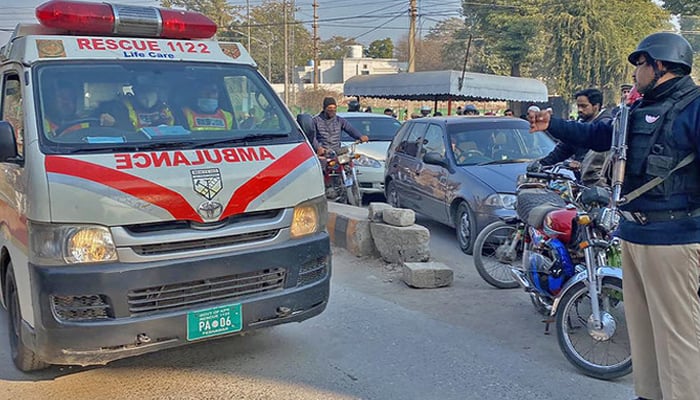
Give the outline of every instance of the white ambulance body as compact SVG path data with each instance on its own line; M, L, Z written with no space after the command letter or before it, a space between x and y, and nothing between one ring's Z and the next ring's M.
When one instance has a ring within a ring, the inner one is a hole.
M8 310L13 360L18 368L27 372L53 364L104 364L112 360L276 324L304 320L323 312L328 301L331 260L321 166L295 121L241 45L208 40L217 29L210 20L196 13L151 8L53 0L36 9L40 25L19 26L0 54L2 77L2 114L0 120L0 269L2 300Z

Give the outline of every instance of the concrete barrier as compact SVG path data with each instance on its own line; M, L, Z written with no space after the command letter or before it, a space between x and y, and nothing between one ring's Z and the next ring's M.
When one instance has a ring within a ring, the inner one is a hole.
M370 228L370 222L368 218L367 210L363 208L332 202L328 202L328 221L327 228L333 245L347 249L352 254L359 257L370 256L377 256L378 254L371 235Z

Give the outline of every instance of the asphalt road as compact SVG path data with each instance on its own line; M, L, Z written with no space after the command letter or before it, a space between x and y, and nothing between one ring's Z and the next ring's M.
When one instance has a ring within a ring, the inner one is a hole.
M529 400L631 399L632 395L630 376L611 382L600 381L583 376L568 363L558 348L555 336L544 335L544 325L525 294L518 290L494 290L479 278L469 257L459 252L452 229L418 219L431 230L432 259L446 263L455 270L455 283L447 288L425 290L410 289L400 279L400 268L372 259L358 259L341 249L334 249L334 266L331 297L327 310L319 316L299 324L281 325L249 336L228 338L115 362L103 367L81 368L56 366L38 374L26 375L15 370L9 358L5 312L0 313L0 399L304 399Z

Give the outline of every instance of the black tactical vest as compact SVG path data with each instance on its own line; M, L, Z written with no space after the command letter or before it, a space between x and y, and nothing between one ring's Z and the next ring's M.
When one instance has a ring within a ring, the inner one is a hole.
M679 148L672 134L672 125L678 113L700 95L700 88L693 83L689 76L685 76L673 85L668 96L658 102L640 107L634 107L631 111L628 132L628 145L626 171L622 192L624 194L631 192L657 176L664 177L688 154L695 151L694 147ZM700 200L700 163L697 158L691 164L676 171L659 185L642 195L650 200L663 201L676 194L688 194L689 207L697 207Z

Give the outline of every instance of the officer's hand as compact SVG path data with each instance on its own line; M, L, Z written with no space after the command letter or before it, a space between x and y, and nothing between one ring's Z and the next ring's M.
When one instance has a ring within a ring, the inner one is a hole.
M116 122L115 118L109 114L108 113L104 113L100 115L100 125L103 126L114 126Z
M533 161L527 165L526 170L528 172L540 172L542 168L542 166L539 160L534 160L536 161Z
M567 167L574 170L580 170L581 166L581 162L575 160L571 160L566 163L566 165Z
M365 135L363 135L362 137L361 135L360 141L363 143L365 143L369 141L369 137Z
M548 109L543 111L536 111L532 110L528 111L528 120L530 123L530 131L531 133L540 131L544 131L548 129L551 116L551 110Z

